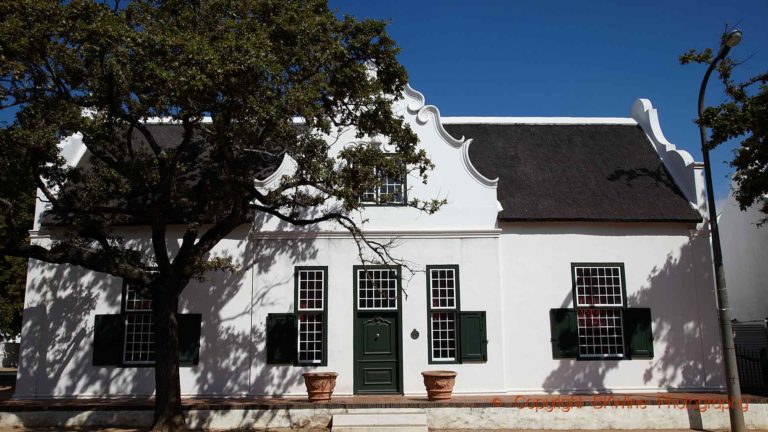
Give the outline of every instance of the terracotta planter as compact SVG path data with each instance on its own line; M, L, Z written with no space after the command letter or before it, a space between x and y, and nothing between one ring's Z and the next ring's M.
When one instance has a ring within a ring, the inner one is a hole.
M424 383L426 387L429 400L449 400L451 397L457 373L453 371L444 371L438 370L436 371L426 371L422 372Z
M308 372L303 374L308 394L308 399L311 401L326 401L331 399L331 396L336 384L336 378L338 374L334 372Z

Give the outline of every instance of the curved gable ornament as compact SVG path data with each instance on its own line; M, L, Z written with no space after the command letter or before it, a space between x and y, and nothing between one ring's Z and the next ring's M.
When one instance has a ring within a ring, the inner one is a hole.
M280 164L275 171L264 179L255 179L254 182L255 186L260 189L265 190L277 185L277 182L285 176L293 175L297 167L297 164L295 160L287 154L284 154Z
M411 87L407 84L404 91L406 97L410 99L407 103L407 112L415 116L416 122L421 125L425 125L432 120L439 136L451 147L462 151L462 162L465 169L470 175L474 179L482 185L491 188L496 188L498 183L498 178L490 179L481 174L474 166L471 161L469 154L469 149L472 139L466 139L462 136L459 140L455 138L445 130L442 124L439 109L433 105L425 105L425 96Z
M695 161L688 151L678 149L666 139L661 129L657 109L653 108L651 101L647 99L638 99L633 103L630 113L630 117L635 120L650 140L665 166L688 201L692 203L697 203L695 179Z

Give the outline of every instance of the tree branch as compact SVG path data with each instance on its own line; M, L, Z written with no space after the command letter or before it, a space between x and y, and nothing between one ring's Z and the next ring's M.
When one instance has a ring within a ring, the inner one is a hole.
M38 245L26 245L0 246L0 255L4 255L35 259L49 263L78 265L87 269L105 273L144 285L149 284L152 280L150 272L131 264L114 261L105 256L102 252L84 249L62 243L58 243L48 249Z

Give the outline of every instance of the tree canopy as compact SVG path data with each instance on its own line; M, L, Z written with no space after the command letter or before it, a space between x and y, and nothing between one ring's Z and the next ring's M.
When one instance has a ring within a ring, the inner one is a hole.
M21 331L24 296L27 267L27 260L22 258L5 256L0 258L0 342L4 339L11 339L19 335Z
M399 49L386 32L385 22L336 16L323 0L138 0L125 3L78 0L23 0L0 3L0 109L18 108L13 122L1 128L0 215L3 220L0 254L77 265L125 279L152 296L157 340L155 429L182 428L178 376L176 311L179 295L190 280L229 265L208 255L214 246L237 227L251 222L256 214L265 214L299 226L335 220L361 239L363 232L348 214L361 206L362 193L379 185L381 177L413 173L425 180L431 163L410 128L391 109L406 84L407 74L396 58ZM40 189L48 206L47 217L59 232L51 244L28 241L29 222L19 214L21 199L13 190L29 190L30 184ZM114 232L115 228L126 223L145 224L154 252L148 257ZM296 161L296 170L268 192L256 187L255 181L273 172L287 154ZM60 142L77 133L88 150L79 166L68 166L62 156ZM354 128L361 143L334 152L325 136L341 128ZM146 123L152 117L182 127L182 135L172 142L160 139ZM435 212L441 202L412 200L406 205ZM385 137L396 150L396 159L389 156L371 137ZM367 243L381 259L389 257L385 244ZM181 239L169 235L169 224L183 227ZM181 242L177 253L169 252L169 243Z
M717 72L725 90L726 100L718 105L706 108L701 117L695 122L710 129L711 133L708 143L711 149L734 139L741 141L730 164L735 170L734 179L735 185L734 196L741 209L745 210L757 203L761 212L767 215L760 224L768 223L768 145L768 71L754 75L742 82L733 80L733 71L740 63L730 56L723 59L717 66ZM700 51L692 49L680 56L680 63L685 65L690 63L711 64L715 56L711 48Z

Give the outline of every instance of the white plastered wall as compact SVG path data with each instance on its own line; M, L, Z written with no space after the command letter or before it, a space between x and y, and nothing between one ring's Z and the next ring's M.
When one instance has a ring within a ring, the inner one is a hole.
M768 226L764 225L759 227L757 225L766 215L759 211L760 201L745 211L741 211L732 193L720 210L719 226L725 273L731 311L731 317L743 321L764 321L768 316L768 297L766 293L768 277Z
M118 278L67 265L52 265L30 260L27 280L20 360L15 398L44 397L126 395L150 395L154 390L154 374L151 368L92 367L94 318L97 314L120 314L122 297L122 281ZM197 367L180 369L183 389L200 389L194 393L217 394L245 394L248 390L248 349L248 329L250 325L250 272L216 273L205 283L193 281L182 295L180 313L203 313L202 337L201 365L218 365L217 369ZM244 268L246 228L241 228L219 244L215 253L233 256L237 264ZM147 232L140 228L119 231L139 249L147 249L149 242ZM44 244L51 240L39 236L35 241Z
M182 312L202 313L202 333L199 365L181 368L181 393L192 395L244 395L305 394L301 373L307 370L331 370L339 373L336 395L353 394L353 265L358 263L356 246L351 238L332 237L312 239L288 238L246 239L244 229L220 244L215 253L242 257L239 272L216 274L206 283L191 283L182 296ZM137 396L152 394L155 377L151 368L92 367L93 328L95 314L119 314L122 289L121 280L69 266L55 266L32 262L25 308L23 345L16 397L73 397L130 395ZM487 312L489 361L485 363L454 365L429 365L425 273L403 271L402 330L404 392L410 394L424 394L420 371L437 368L457 370L465 379L457 383L456 392L475 393L504 392L503 381L498 374L503 368L503 316L499 299L498 232L456 234L451 238L424 235L402 236L395 251L417 270L431 264L457 264L460 269L462 310L483 310ZM293 268L300 265L328 265L328 367L316 368L265 364L265 322L268 313L294 312ZM414 340L409 336L416 329L420 336ZM138 229L129 233L139 238Z
M533 392L650 391L676 389L719 389L723 384L720 362L719 338L710 260L699 258L706 255L707 240L679 224L504 223L501 239L502 283L505 298L506 330L506 385L509 392ZM655 358L616 361L553 359L550 341L549 309L573 307L571 265L575 262L624 262L628 307L651 307Z

